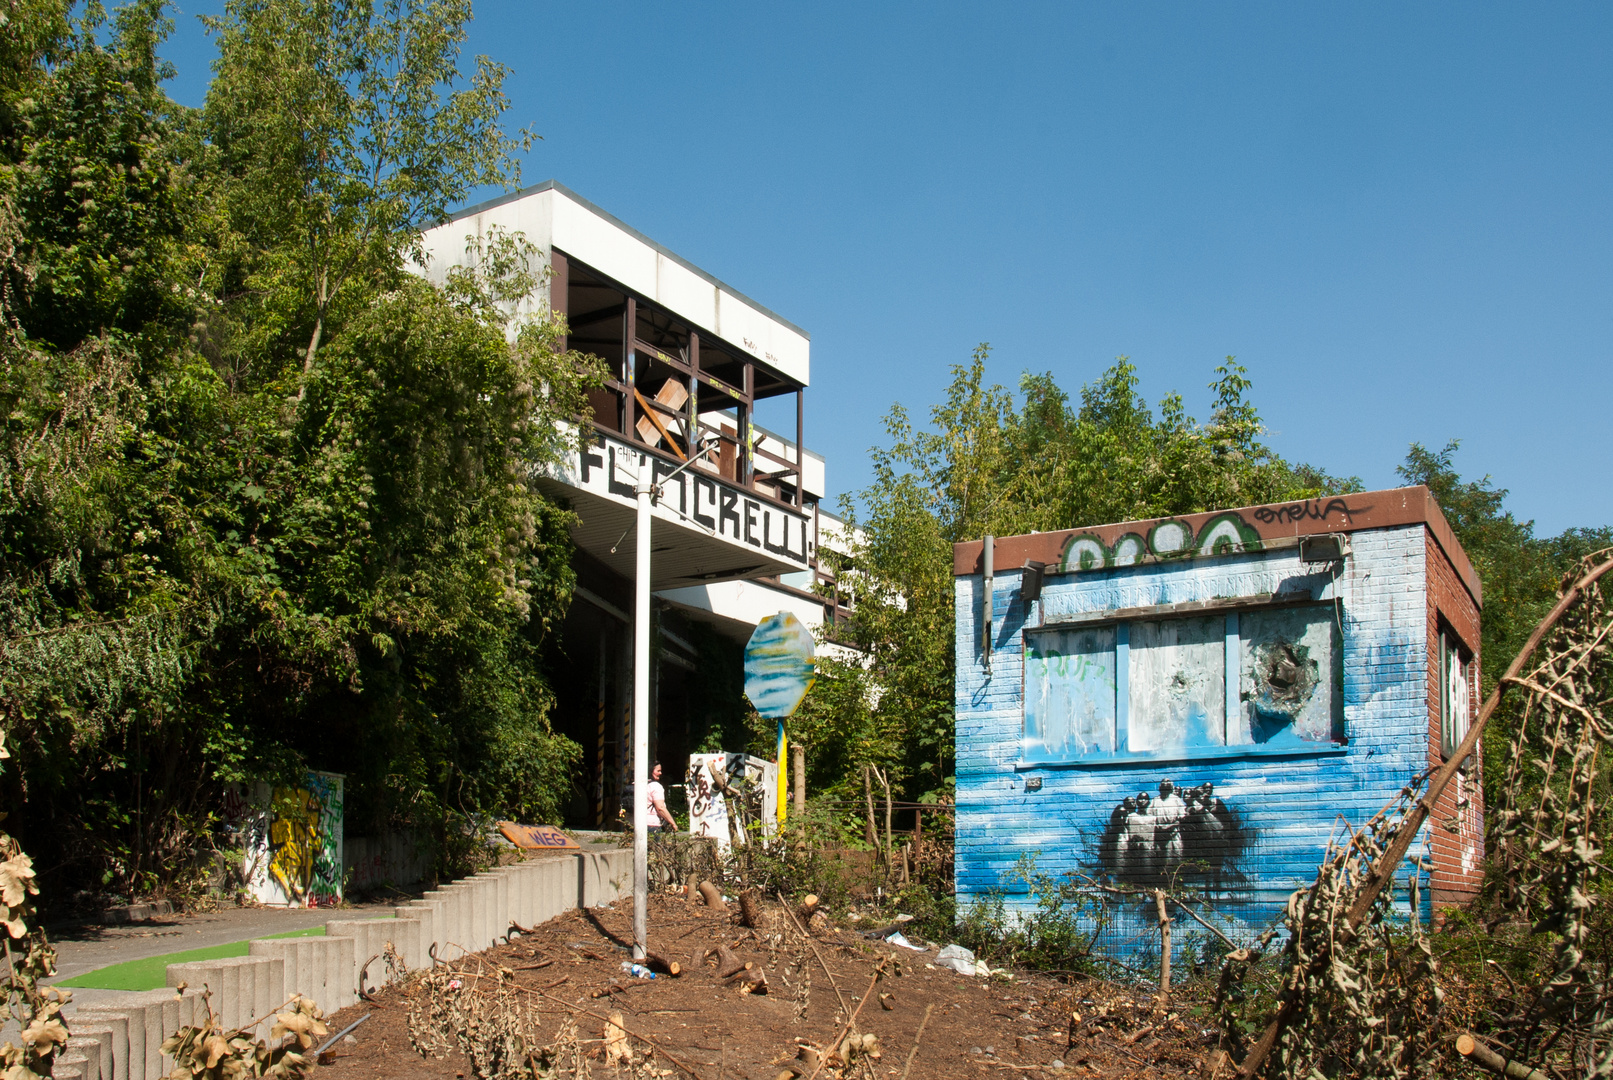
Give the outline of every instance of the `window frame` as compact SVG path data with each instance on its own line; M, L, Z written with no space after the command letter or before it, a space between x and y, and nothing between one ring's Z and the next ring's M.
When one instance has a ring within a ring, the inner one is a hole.
M1474 656L1457 634L1442 622L1439 627L1438 689L1441 747L1441 760L1449 760L1469 730L1473 719L1473 676ZM1451 657L1455 657L1462 674L1462 708L1459 715L1461 731L1455 731L1457 715L1453 715L1452 704L1456 699L1451 681Z
M1336 602L1310 596L1276 597L1265 595L1217 602L1191 603L1109 611L1046 622L1021 630L1020 757L1015 768L1075 768L1247 758L1323 757L1348 753L1349 733L1343 727L1342 701L1338 704L1336 736L1330 741L1297 740L1276 745L1255 742L1172 747L1155 751L1130 751L1131 705L1130 674L1131 628L1137 624L1221 615L1226 618L1223 640L1223 740L1235 723L1242 724L1242 615L1265 611L1297 607L1333 608L1338 627L1335 645L1340 663L1345 645L1341 611ZM1116 689L1113 752L1073 758L1060 758L1033 752L1046 746L1040 740L1033 747L1028 737L1029 663L1032 636L1076 629L1096 629L1112 626L1115 640L1114 675ZM1332 670L1324 676L1331 682Z

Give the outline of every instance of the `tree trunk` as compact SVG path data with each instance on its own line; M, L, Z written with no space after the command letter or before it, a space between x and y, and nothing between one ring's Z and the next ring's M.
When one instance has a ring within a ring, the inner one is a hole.
M681 964L653 951L646 950L643 963L657 973L676 978L681 976L682 968Z
M884 771L876 769L876 774L884 790L885 802L884 842L883 846L886 868L889 875L893 864L892 833L893 802L892 794L887 775Z
M296 399L300 404L305 398L307 381L312 372L323 331L323 317L328 305L328 270L322 268L319 275L319 282L316 300L316 322L305 355L303 376L299 383Z
M865 839L871 849L878 850L878 840L875 827L874 808L870 767L865 766L863 772L866 806Z
M1170 992L1171 968L1171 920L1168 915L1165 894L1162 889L1156 889L1155 894L1161 937L1161 951L1159 993L1156 1005L1156 1012L1162 1014L1167 1010Z
M806 780L805 747L798 742L791 745L791 753L793 777L793 812L798 818L805 814L806 802Z

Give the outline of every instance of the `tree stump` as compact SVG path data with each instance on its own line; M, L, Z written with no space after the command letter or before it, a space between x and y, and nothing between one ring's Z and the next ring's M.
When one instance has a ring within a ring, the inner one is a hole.
M755 887L741 892L738 898L741 911L741 919L744 926L751 928L761 928L763 921L763 912L760 892Z
M723 900L720 889L709 881L703 881L698 885L698 890L707 907L720 911L727 911L726 905Z
M737 972L729 979L730 983L738 986L740 994L766 994L768 990L768 983L764 971L747 964L745 968Z
M725 945L719 945L716 950L718 958L718 976L723 979L727 979L741 972L753 969L754 963L742 959Z

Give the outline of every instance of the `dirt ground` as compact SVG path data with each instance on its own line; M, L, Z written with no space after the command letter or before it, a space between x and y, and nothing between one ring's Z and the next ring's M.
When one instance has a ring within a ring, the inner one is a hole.
M1037 976L971 977L935 966L937 947L919 953L835 927L812 935L816 956L775 903L758 931L740 925L738 912L719 913L666 894L650 898L650 951L684 966L681 978L635 979L619 970L631 938L631 901L558 918L491 950L453 962L454 972L439 971L435 982L411 979L329 1019L333 1034L367 1013L371 1017L329 1052L313 1075L318 1080L410 1080L427 1077L475 1078L471 1060L456 1048L439 1057L424 1057L411 1047L408 1016L453 993L452 986L505 987L505 1000L519 1001L537 1035L528 1045L561 1045L568 1019L576 1024L568 1046L591 1054L592 1076L692 1076L704 1080L766 1080L813 1074L813 1051L844 1041L848 1008L855 1013L854 1031L878 1036L878 1054L844 1069L831 1057L819 1077L975 1078L1038 1074L1163 1078L1201 1075L1212 1044L1186 1001L1165 1017L1154 1016L1152 995L1092 979L1068 985ZM766 974L766 993L746 993L718 977L717 960L703 955L723 944ZM642 1069L604 1062L606 1022L618 1012Z

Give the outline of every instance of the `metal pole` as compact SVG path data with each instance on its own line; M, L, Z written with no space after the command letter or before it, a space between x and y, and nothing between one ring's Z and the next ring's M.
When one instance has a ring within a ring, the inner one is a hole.
M643 959L647 951L647 815L650 643L651 495L649 460L641 461L640 479L636 486L636 566L634 620L634 708L633 716L634 852L634 959Z
M982 650L984 673L989 678L992 673L992 655L994 568L994 536L986 533L983 538L983 590L982 623L983 627Z

